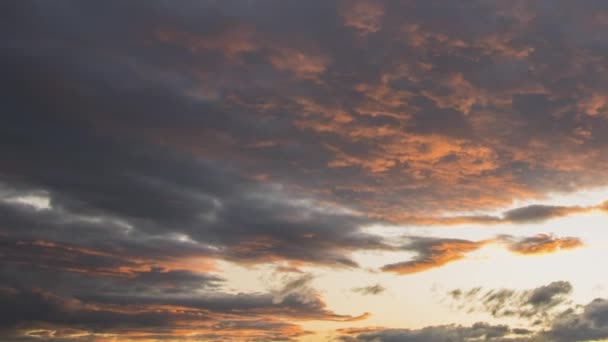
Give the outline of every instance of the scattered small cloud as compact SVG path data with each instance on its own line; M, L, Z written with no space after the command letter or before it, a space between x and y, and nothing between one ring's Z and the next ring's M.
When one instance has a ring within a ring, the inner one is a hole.
M364 295L378 295L386 291L386 288L379 284L374 284L376 285L373 285L362 287L353 288L352 291Z

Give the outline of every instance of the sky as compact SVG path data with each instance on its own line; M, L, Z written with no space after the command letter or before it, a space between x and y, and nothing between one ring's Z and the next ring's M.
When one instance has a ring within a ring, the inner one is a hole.
M551 0L511 1L358 0L122 1L0 1L0 340L8 342L321 341L362 342L553 342L608 341L608 280L603 264L608 256L608 46L608 2Z

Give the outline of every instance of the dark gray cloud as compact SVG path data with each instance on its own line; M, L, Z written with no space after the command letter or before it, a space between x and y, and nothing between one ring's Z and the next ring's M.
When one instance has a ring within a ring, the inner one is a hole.
M541 222L548 219L567 215L573 212L580 212L585 210L580 207L549 206L545 205L532 205L511 210L504 213L504 219L508 221L523 222L523 223L536 222Z
M549 234L538 234L534 236L521 238L516 238L506 235L499 236L497 239L507 244L507 248L512 252L524 255L528 255L549 253L553 253L560 250L567 250L579 248L585 246L581 239L574 237L559 237Z
M1 209L6 213L3 228L19 236L31 238L45 238L73 243L104 245L94 240L94 236L104 236L118 241L105 241L107 248L117 249L129 243L149 243L155 238L180 234L199 244L180 243L185 249L204 254L218 254L217 247L227 247L219 252L226 258L251 262L270 260L275 257L304 261L351 266L355 265L344 252L361 248L385 248L379 238L359 232L359 227L373 220L329 208L322 209L309 199L288 198L286 193L270 185L260 185L203 162L180 162L166 154L167 160L159 159L160 165L172 165L166 170L157 169L148 175L139 173L148 173L146 164L155 160L149 155L132 170L107 170L99 178L108 177L112 171L132 173L132 181L113 177L113 186L95 185L98 177L92 169L82 174L87 179L77 180L78 174L64 183L60 179L54 180L66 186L49 192L52 210L37 210L14 204L3 204ZM79 182L91 185L97 189L84 190L88 186L76 187ZM178 247L179 241L168 241ZM174 253L185 253L177 248ZM76 236L72 235L76 230L81 233ZM164 154L157 150L157 157ZM215 253L207 246L214 246ZM173 177L180 180L175 184Z
M450 225L473 224L482 225L513 224L527 224L540 223L566 216L588 213L595 210L606 211L606 202L595 205L583 206L568 206L548 205L534 204L515 208L505 211L499 215L478 215L432 216L406 217L402 219L403 222L416 225Z
M601 93L606 82L586 70L602 64L601 36L578 53L563 53L573 43L569 34L604 24L590 4L574 10L565 2L548 12L546 6L522 5L511 8L479 2L447 9L433 4L380 4L376 10L381 29L362 37L349 12L336 3L282 4L273 8L187 2L176 8L160 1L140 6L134 4L84 5L66 1L56 4L4 5L8 24L14 26L4 43L6 111L5 153L27 155L21 166L12 164L13 174L36 169L76 167L73 172L81 174L85 156L103 156L105 168L125 162L124 173L132 167L130 154L120 156L116 151L134 142L159 144L207 158L227 160L255 173L312 191L326 190L328 199L351 203L373 213L395 218L397 208L406 213L448 211L509 204L512 199L557 190L574 190L577 185L598 185L596 172L604 162L602 133L606 128ZM188 215L192 209L182 202L163 205L141 202L119 207L117 200L113 209L148 215L153 210L159 215ZM570 19L591 16L593 20L568 20L569 33L555 22L553 10ZM487 182L502 182L505 195L483 191ZM60 148L72 146L71 141L78 141L87 154ZM457 201L477 191L482 201ZM128 184L135 194L144 185L130 179ZM19 145L19 138L36 135L36 141ZM117 146L110 149L106 137L111 134ZM92 170L102 161L86 160ZM578 89L563 89L567 79ZM474 25L470 18L489 18ZM100 30L111 19L113 28ZM96 183L105 187L106 176ZM317 24L313 30L309 24L313 18Z
M481 288L475 288L467 290L456 289L450 292L449 296L454 302L458 308L469 312L476 311L481 311L486 312L495 317L516 317L528 320L534 325L545 324L554 318L559 314L559 310L570 304L571 304L570 297L573 289L571 283L564 281L557 281L540 287L528 290L496 289L485 290Z
M402 238L407 241L394 249L412 252L415 253L410 260L385 265L381 267L381 271L403 274L410 274L430 270L465 258L467 254L474 252L489 244L502 244L511 252L524 255L530 255L550 253L582 247L584 245L581 239L574 237L560 237L550 234L538 234L530 237L516 237L508 235L500 235L490 239L474 241L461 239L424 237L420 236L406 236Z
M386 288L379 284L374 284L376 285L373 285L362 287L353 288L352 291L359 293L363 295L378 295L382 293L386 290Z
M219 339L262 339L281 340L309 333L284 319L351 321L366 318L367 314L359 316L340 315L328 310L318 294L309 284L310 278L306 276L287 283L277 290L281 295L270 293L246 293L230 294L221 290L203 291L207 283L218 279L186 272L152 270L139 273L132 279L90 279L90 274L77 275L61 274L55 276L15 268L10 275L29 280L23 287L13 286L0 286L0 301L5 309L0 318L0 328L3 335L9 336L13 334L18 337L20 331L52 332L53 327L70 327L93 339L98 332L118 336L129 331L139 331L143 337L158 335L159 339L172 338L172 334L182 329L198 329L202 334L214 335ZM61 281L48 287L59 293L71 293L71 295L60 295L40 289L33 280L43 280L50 281ZM3 268L3 275L8 275L9 271ZM192 284L186 289L183 284ZM178 289L173 284L182 285Z
M349 342L363 341L394 342L400 341L415 342L448 341L458 342L477 341L524 341L524 339L517 340L517 336L531 333L524 329L512 329L505 325L493 325L486 323L480 322L468 327L452 325L427 327L415 330L403 329L379 329L378 331L365 333L354 336L342 336L342 341Z
M350 342L363 341L413 341L420 342L443 341L466 342L478 341L525 342L553 342L602 340L608 338L608 301L602 298L597 298L585 305L574 305L566 299L572 292L571 284L564 281L557 281L534 289L520 291L503 289L485 291L481 288L466 290L456 289L448 294L456 300L461 301L466 305L478 303L496 317L505 316L517 316L529 321L527 325L535 325L534 318L542 316L546 319L537 324L537 328L532 330L504 325L494 325L481 322L468 326L449 325L445 326L430 326L418 329L350 328L338 330L341 340Z
M597 298L583 307L582 311L573 310L569 310L563 313L555 320L549 330L546 334L549 339L560 342L565 341L576 341L599 340L608 338L608 300L601 298Z

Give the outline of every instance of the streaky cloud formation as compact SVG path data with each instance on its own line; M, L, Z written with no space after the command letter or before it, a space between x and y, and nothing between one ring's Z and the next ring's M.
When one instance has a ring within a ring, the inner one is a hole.
M464 258L466 254L476 250L491 242L488 240L476 242L456 239L443 239L421 238L415 238L407 248L417 251L418 255L413 260L385 265L381 269L386 272L394 272L400 274L410 274L425 271L432 268L439 267Z
M588 213L594 211L607 211L607 206L608 200L597 205L587 206L564 206L535 204L526 206L519 207L505 211L500 216L490 215L467 215L451 216L429 217L410 217L401 219L405 223L425 226L432 225L441 225L445 226L469 224L487 225L504 224L519 224L542 223L542 222L572 215Z
M352 290L363 295L378 295L382 293L386 290L386 288L379 284L374 284L376 285L372 285L363 287L353 288Z
M353 336L344 335L340 337L343 342L374 341L382 342L405 341L421 342L440 341L452 341L456 342L477 341L525 341L523 336L530 334L530 331L523 329L512 329L505 325L492 325L487 323L479 322L469 327L452 325L427 327L418 330L402 329L382 329Z
M392 341L414 341L418 342L445 341L464 342L481 341L555 342L577 342L608 339L608 323L606 319L608 314L608 300L599 297L584 305L569 307L568 297L572 291L571 283L563 281L558 281L533 289L521 291L505 289L483 291L479 288L463 291L458 289L451 291L449 295L456 300L461 300L466 304L480 304L494 316L508 315L526 318L542 316L546 319L536 323L540 326L533 330L505 325L494 325L480 321L470 326L454 325L432 326L416 329L389 329L378 327L341 329L337 331L339 338L346 342L369 341L387 342ZM554 312L561 305L562 311ZM548 316L548 310L554 314Z
M545 323L550 319L559 314L555 311L566 304L571 304L569 298L572 293L573 287L569 282L563 281L557 281L534 289L526 290L498 289L484 290L479 287L467 290L456 289L449 293L449 297L456 302L459 309L464 309L468 311L484 311L489 313L495 317L517 317L527 319L531 319L534 325Z
M513 241L513 238L509 236L501 236L500 238L507 242L509 250L515 253L526 255L535 254L552 253L558 250L565 250L578 248L583 246L583 242L579 238L571 237L565 237L561 238L546 234L538 234L538 235Z

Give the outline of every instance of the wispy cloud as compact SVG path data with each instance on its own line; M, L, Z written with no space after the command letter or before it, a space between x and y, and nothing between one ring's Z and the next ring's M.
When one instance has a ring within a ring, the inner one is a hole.
M378 295L382 293L386 290L386 288L379 284L374 284L376 285L373 285L362 287L353 288L352 291L359 293L363 295Z

